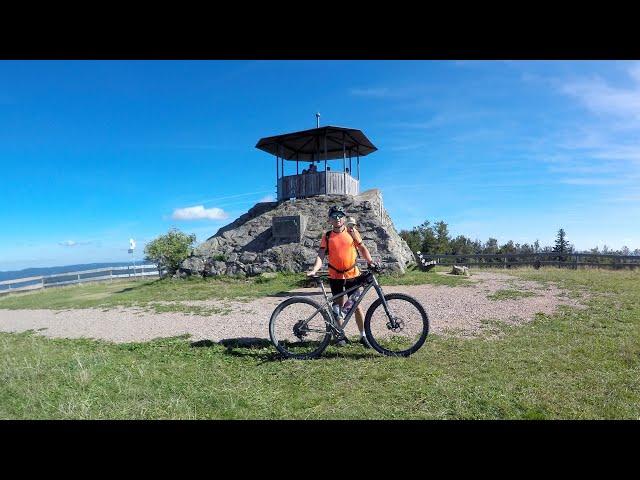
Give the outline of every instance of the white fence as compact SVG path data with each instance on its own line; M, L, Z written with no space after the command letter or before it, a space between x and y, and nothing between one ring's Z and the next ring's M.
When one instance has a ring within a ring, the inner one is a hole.
M117 279L155 276L159 276L159 272L156 265L137 265L134 270L134 266L111 267L80 271L62 273L44 276L38 276L9 280L0 282L0 295L13 292L42 289L56 286Z

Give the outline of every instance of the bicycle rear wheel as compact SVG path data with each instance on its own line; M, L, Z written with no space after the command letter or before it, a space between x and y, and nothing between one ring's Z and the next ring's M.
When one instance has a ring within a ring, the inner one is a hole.
M394 293L383 296L395 321L391 323L380 298L373 302L366 313L365 322L365 332L371 346L380 353L390 356L400 356L407 357L419 349L425 342L429 329L428 315L420 303L414 298L404 294Z
M331 332L329 325L330 319L326 311L316 302L307 298L291 298L278 305L271 316L269 327L270 338L277 350L287 358L306 359L318 357L326 348L330 342Z

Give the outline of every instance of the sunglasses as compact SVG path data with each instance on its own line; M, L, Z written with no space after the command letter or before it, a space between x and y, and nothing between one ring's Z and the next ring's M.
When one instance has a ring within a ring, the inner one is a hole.
M337 214L333 214L329 216L331 217L329 218L334 219L338 219L343 218L346 216L344 215Z

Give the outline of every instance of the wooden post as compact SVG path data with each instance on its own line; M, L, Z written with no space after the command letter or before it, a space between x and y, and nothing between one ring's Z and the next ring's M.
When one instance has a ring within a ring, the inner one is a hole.
M346 194L347 192L347 187L346 166L346 158L345 139L345 135L343 131L342 133L343 149L343 184L344 192L342 193Z
M328 157L327 150L327 144L326 133L325 131L324 142L324 147L325 167L325 194L329 193L328 192L328 177L326 173L327 163L327 155Z

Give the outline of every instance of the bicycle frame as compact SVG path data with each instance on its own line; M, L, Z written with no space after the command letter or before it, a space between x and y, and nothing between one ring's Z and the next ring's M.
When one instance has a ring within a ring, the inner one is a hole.
M391 324L395 327L395 319L390 311L382 290L375 276L371 272L371 279L364 282L334 296L330 296L325 289L323 281L320 277L315 277L321 288L326 301L323 306L328 312L332 320L330 327L335 333L343 334L345 328L354 314L367 293L371 288L375 289L378 296L381 300ZM359 288L363 288L362 294L354 304L342 321L342 325L338 326L338 320L332 308L333 301L338 298L348 295ZM309 318L304 322L304 326L321 310L318 310Z

